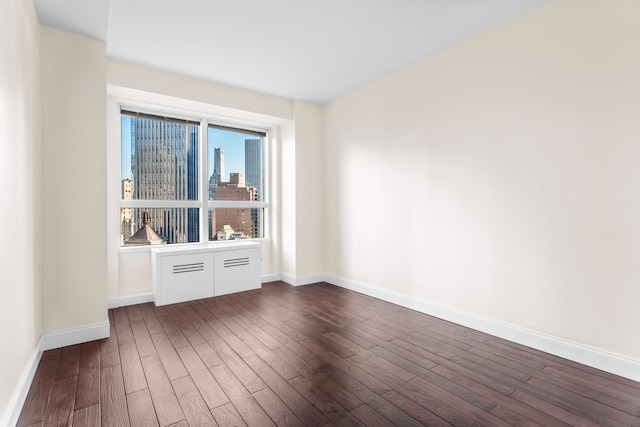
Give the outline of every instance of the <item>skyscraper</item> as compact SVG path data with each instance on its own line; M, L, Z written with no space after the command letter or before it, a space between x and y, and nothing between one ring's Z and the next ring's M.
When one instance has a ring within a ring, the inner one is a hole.
M257 138L255 139L245 139L245 180L246 186L252 186L256 188L258 192L258 196L259 200L263 200L263 159L262 138Z
M131 165L133 184L133 198L140 200L198 200L198 124L181 121L132 117L132 143ZM199 240L198 228L199 230L198 209L180 208L165 209L155 208L149 210L151 215L151 227L170 243L195 242ZM135 209L136 224L142 224L142 209Z
M263 155L263 138L253 138L251 139L245 139L245 181L247 187L254 187L257 193L255 200L264 200L264 173L263 166L264 162ZM262 209L251 209L252 236L257 237L262 236Z
M224 179L225 175L224 148L214 148L214 164L213 173L210 179L209 184L209 196L210 200L215 200L215 190L219 183Z

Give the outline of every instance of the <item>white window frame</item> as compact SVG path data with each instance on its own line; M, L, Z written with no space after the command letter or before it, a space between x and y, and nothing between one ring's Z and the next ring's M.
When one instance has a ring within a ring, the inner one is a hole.
M118 171L117 175L119 192L117 197L118 218L122 208L199 208L199 241L195 242L170 244L174 247L183 247L187 245L218 244L225 244L226 241L209 241L209 232L208 215L209 209L224 208L257 208L263 210L263 236L259 238L246 239L253 241L270 241L272 229L271 224L270 200L271 194L271 149L273 130L273 126L242 120L236 120L205 113L117 98L115 103L117 107L117 151ZM121 193L122 159L122 143L121 114L123 110L188 120L200 123L199 135L198 192L198 200L124 200ZM261 201L226 201L209 200L208 178L208 131L209 125L219 125L234 128L257 131L266 133L263 146L263 167L264 193ZM146 246L123 246L119 244L119 251L133 251L150 248ZM118 238L121 232L119 225L118 230Z

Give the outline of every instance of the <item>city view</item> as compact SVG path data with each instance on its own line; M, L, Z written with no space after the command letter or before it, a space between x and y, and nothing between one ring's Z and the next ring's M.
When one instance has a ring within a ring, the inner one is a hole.
M167 118L132 112L123 111L121 116L122 130L122 156L121 197L126 204L120 211L121 244L125 246L200 242L200 217L202 210L206 210L207 220L206 241L263 238L263 207L248 207L243 202L233 207L233 201L244 202L263 201L264 187L264 162L263 153L265 133L214 125L208 125L206 153L199 153L200 122ZM206 178L199 173L198 167L201 155L207 155L207 171ZM192 206L201 199L200 182L205 188L209 199L197 207ZM215 201L225 201L225 207L216 206ZM167 206L162 206L162 201L168 201Z

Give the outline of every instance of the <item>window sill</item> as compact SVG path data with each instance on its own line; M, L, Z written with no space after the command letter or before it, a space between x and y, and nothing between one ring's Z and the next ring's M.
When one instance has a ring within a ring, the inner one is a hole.
M262 238L260 239L230 240L228 241L213 241L205 243L189 243L166 245L147 245L141 246L119 247L118 253L123 254L146 252L150 252L155 249L160 249L169 251L174 250L178 251L183 250L189 250L213 248L218 248L222 249L229 246L242 246L243 244L258 243L263 245L272 243L272 238Z

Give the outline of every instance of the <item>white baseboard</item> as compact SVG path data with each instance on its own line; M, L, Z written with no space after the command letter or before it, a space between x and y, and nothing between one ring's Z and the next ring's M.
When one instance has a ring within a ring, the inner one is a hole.
M154 296L153 292L146 292L144 293L132 294L128 295L118 296L108 298L108 309L110 309L145 303L154 301Z
M287 273L281 273L280 275L282 281L293 286L302 286L314 283L321 282L325 281L326 275L322 274L318 274L302 276L297 276Z
M324 275L323 280L334 285L370 296L427 314L498 337L564 358L636 381L640 381L640 361L631 359L577 343L544 334L517 326L452 308L400 293L331 275Z
M46 333L41 336L42 346L42 350L44 351L61 347L78 344L110 337L110 325L108 321L103 322L78 328L61 331Z
M154 301L154 292L146 292L144 293L132 294L128 295L108 297L108 309L111 309L128 306L150 302ZM272 274L261 275L261 283L266 283L281 280L281 274Z
M43 351L43 339L41 337L31 354L26 364L10 399L0 420L0 427L8 427L16 425L21 412L41 358Z
M261 283L266 283L270 282L279 281L281 280L281 275L279 274L277 274L273 273L275 274L270 274L262 275L261 278Z

